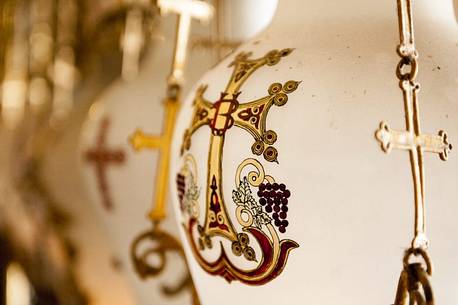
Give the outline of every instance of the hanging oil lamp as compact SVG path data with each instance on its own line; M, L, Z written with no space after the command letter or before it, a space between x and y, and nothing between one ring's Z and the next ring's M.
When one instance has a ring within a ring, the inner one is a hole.
M211 7L201 1L173 1L157 1L162 16L160 22L164 37L172 37L176 34L176 39L155 40L147 50L136 78L127 82L123 79L118 80L108 88L90 109L87 120L82 130L79 152L84 182L92 203L96 207L97 215L107 228L115 257L119 262L127 276L127 280L133 287L134 296L141 305L156 302L162 304L198 304L179 240L172 207L168 204L167 187L168 143L171 137L174 118L180 104L180 93L182 89L188 38L191 19L206 21L211 17ZM213 63L209 61L191 66L195 73L201 73ZM182 8L181 3L187 3L186 7ZM187 80L193 81L191 74ZM178 26L176 22L177 14L179 19ZM171 73L168 72L173 61ZM123 61L128 54L124 53Z
M159 1L158 5L163 10L176 12L178 16L177 30L171 71L167 79L166 97L163 102L164 113L162 134L157 135L145 134L141 129L137 129L130 139L131 146L137 151L148 149L159 152L156 170L156 176L153 191L153 206L148 216L152 223L152 228L145 231L136 237L131 246L131 258L135 268L141 278L158 277L170 264L167 259L171 253L175 253L184 258L184 253L179 241L172 235L160 226L167 217L169 163L170 157L170 145L177 114L181 103L181 92L183 84L188 41L192 19L197 18L204 22L211 17L212 12L211 7L202 2L196 1L184 4L172 1ZM200 304L187 268L182 269L186 271L183 278L176 287L172 288L164 286L162 288L163 293L168 296L173 296L187 288L192 296L192 303L196 305ZM161 262L157 265L153 265L148 262L149 256L157 256ZM157 244L147 248L141 247L146 242Z
M176 125L172 153L171 175L172 196L185 250L196 287L203 304L323 304L434 304L434 298L445 304L455 304L458 300L454 287L458 283L456 258L458 230L456 222L458 193L454 185L458 182L458 159L453 157L451 141L458 133L458 100L456 47L457 29L452 0L430 1L375 1L352 0L343 2L283 0L278 3L277 14L266 31L241 47L202 77L184 103ZM395 292L402 252L407 248L401 278ZM428 248L425 229L426 209L428 213L428 237L432 241ZM431 279L431 258L437 269ZM409 234L413 225L415 239L410 243ZM417 36L413 39L414 23ZM388 158L383 152L391 152Z

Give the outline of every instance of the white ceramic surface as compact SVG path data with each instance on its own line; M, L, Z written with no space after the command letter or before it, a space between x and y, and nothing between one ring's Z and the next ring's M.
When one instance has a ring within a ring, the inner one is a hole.
M67 239L75 250L74 267L78 284L91 305L117 304L121 305L136 305L136 297L124 273L125 267L120 265L118 255L114 250L104 225L99 218L89 195L86 191L80 172L79 162L80 156L77 152L77 146L80 133L81 122L85 117L84 113L78 112L73 114L73 123L65 129L64 137L50 149L43 166L43 178L51 195L57 206L69 219L69 224L65 231Z
M292 239L300 245L291 251L284 270L276 279L259 286L246 285L236 280L229 284L223 277L209 274L199 264L184 229L180 230L193 277L203 305L265 304L320 305L334 305L393 304L403 252L410 244L413 232L413 188L408 152L395 150L386 155L373 135L383 119L394 129L403 130L405 126L403 100L394 71L399 59L395 49L399 42L396 1L374 1L356 0L340 1L282 0L272 24L265 32L240 48L202 78L185 101L175 131L170 184L175 193L173 198L179 223L187 225L188 217L181 209L176 180L186 162L179 152L185 130L190 126L193 114L193 101L199 85L208 84L203 96L211 103L218 101L234 70L229 65L239 52L253 52L252 58L258 58L275 49L294 48L293 52L273 66L264 66L255 71L242 87L237 102L244 103L266 96L269 86L274 82L302 81L283 107L271 107L267 117L267 128L277 133L278 164L252 154L253 137L245 130L234 126L226 130L222 163L222 190L228 215L238 232L243 231L236 219L236 205L232 199L237 166L247 158L254 158L262 164L266 172L290 190L288 218L289 224L285 234L278 233L281 239ZM446 130L452 143L458 141L458 28L453 12L452 0L426 1L413 1L417 47L420 53L420 115L423 133L436 134L439 129ZM436 266L432 280L438 304L456 304L458 300L458 224L456 220L458 213L458 154L454 150L447 162L442 162L436 154L425 153L427 220L430 254ZM208 125L203 125L193 134L189 152L196 159L199 218L198 224L205 221L209 143L212 132ZM236 267L251 268L257 265L233 254L231 250L231 240L214 235L212 250L197 251L208 262L215 262L223 249ZM259 257L259 248L250 233L250 242ZM257 201L257 189L252 187L253 195Z

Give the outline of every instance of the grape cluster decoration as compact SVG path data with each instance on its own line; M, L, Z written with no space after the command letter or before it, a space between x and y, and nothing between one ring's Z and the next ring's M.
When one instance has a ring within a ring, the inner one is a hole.
M257 194L259 198L259 202L264 208L267 213L271 214L274 221L274 225L278 228L279 232L284 233L286 232L286 228L289 224L287 219L288 205L288 199L291 194L290 192L282 182L281 184L275 183L263 183L259 185L259 189Z

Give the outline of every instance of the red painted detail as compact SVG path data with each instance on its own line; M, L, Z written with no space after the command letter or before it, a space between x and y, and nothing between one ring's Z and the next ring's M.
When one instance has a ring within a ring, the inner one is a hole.
M105 209L109 211L113 209L113 204L111 199L109 187L106 175L106 170L109 165L122 165L125 161L125 155L124 151L120 149L110 150L106 145L106 138L108 129L111 121L107 118L104 118L101 122L97 141L95 147L87 151L84 156L85 161L89 163L93 163L95 167L98 184L98 187L102 197L102 202Z
M217 177L213 176L210 188L212 189L211 196L210 205L209 209L213 212L215 216L215 220L209 222L209 227L212 228L216 228L216 227L224 231L229 231L229 230L228 226L220 221L218 221L218 216L222 211L220 200L219 196L217 192L218 187L216 182L216 178Z
M180 204L180 208L183 212L185 210L184 203L183 201L186 190L186 187L185 176L181 174L177 174L176 180L177 186L178 195Z
M234 124L234 119L232 115L237 109L239 105L237 99L240 93L241 92L234 94L232 99L226 99L227 93L222 93L219 100L213 104L213 108L215 109L215 113L214 117L210 120L210 128L212 129L212 133L216 136L221 136L225 134L226 130L230 129ZM221 120L224 120L224 124L220 127ZM223 110L221 106L226 106Z
M261 118L260 117L264 108L265 105L260 105L260 106L248 108L238 113L238 117L243 120L250 123L251 124L258 130Z
M187 228L185 228L192 250L198 262L204 270L210 274L224 277L229 283L236 280L249 285L262 285L271 281L281 274L286 265L289 254L291 250L300 247L297 243L291 240L280 240L280 255L276 261L273 260L273 246L268 236L262 230L255 228L248 228L247 231L253 235L259 244L263 258L261 262L255 269L249 270L244 270L240 269L232 263L226 253L221 242L221 253L217 260L213 262L208 262L205 258L201 256L200 252L195 243L194 228L197 223L195 219L190 219ZM272 267L272 271L267 274L265 273Z

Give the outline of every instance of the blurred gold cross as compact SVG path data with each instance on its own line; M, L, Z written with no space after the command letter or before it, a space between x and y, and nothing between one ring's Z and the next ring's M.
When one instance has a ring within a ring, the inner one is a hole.
M139 128L130 138L130 142L133 148L137 151L145 149L158 150L160 155L159 163L157 169L157 173L155 185L154 202L154 206L149 215L152 221L160 221L166 217L166 212L165 205L167 198L167 189L170 153L170 144L174 127L176 115L179 109L179 104L173 99L165 100L165 117L163 133L157 136L143 133Z
M208 22L213 15L213 7L203 1L193 0L158 0L158 5L162 14L166 14L170 12L176 13L178 15L178 19L176 39L173 62L172 65L172 70L168 80L168 84L177 84L181 85L183 81L184 67L186 61L187 49L192 17L203 22Z
M139 128L130 138L130 143L136 151L146 149L158 150L160 154L160 158L157 173L153 206L149 216L152 221L157 222L166 217L166 208L168 177L170 156L170 145L177 114L179 107L179 96L183 79L183 74L184 66L186 61L187 47L192 17L205 22L212 16L212 7L204 2L195 0L158 0L158 5L162 13L175 12L178 16L178 22L174 54L171 72L167 80L168 84L167 95L164 102L165 114L163 130L162 134L157 136L143 133Z

